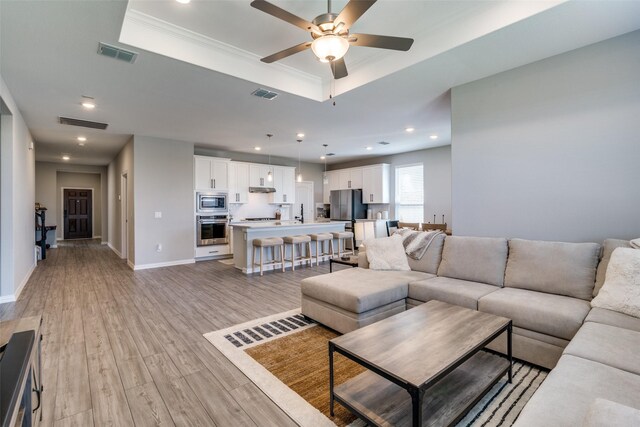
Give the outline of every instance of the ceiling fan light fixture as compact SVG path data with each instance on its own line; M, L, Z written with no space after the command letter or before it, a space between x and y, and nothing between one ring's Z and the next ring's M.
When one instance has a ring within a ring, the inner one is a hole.
M322 62L329 62L338 60L344 57L350 46L348 40L340 36L331 34L328 34L317 38L311 43L311 48L315 56Z

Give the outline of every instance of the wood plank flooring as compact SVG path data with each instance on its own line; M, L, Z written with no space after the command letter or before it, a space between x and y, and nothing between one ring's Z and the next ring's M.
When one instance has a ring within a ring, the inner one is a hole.
M301 306L299 284L303 278L328 272L328 263L294 271L265 273L264 277L243 275L231 266L215 261L134 272L108 248L95 241L61 242L59 248L48 251L46 260L39 264L17 302L0 305L0 321L35 315L43 315L43 425L48 426L256 426L291 426L296 425L231 363L203 338L201 334Z

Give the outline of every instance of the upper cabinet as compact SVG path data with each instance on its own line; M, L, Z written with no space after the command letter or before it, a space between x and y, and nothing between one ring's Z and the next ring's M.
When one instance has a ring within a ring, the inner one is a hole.
M250 178L250 187L273 187L273 182L268 182L268 175L269 171L273 171L274 166L272 166L261 164L250 164L250 170L249 174Z
M323 203L330 204L330 191L336 190L340 189L339 180L340 182L340 170L330 171L326 172L327 179L323 182Z
M248 192L250 178L249 177L250 173L249 171L250 167L249 163L231 162L229 164L229 199L230 203L248 203L248 199L249 191Z
M379 164L362 168L362 176L363 180L362 185L362 203L368 203L385 204L390 203L389 187L390 173L390 164Z
M339 170L339 188L336 189L363 189L363 172L362 168L351 168L347 169Z
M275 193L271 193L271 203L278 204L291 204L295 203L295 168L289 167L273 166L273 186L276 190Z
M196 190L209 190L213 189L218 190L227 190L229 187L228 179L229 169L229 159L223 159L204 156L194 156L194 184Z

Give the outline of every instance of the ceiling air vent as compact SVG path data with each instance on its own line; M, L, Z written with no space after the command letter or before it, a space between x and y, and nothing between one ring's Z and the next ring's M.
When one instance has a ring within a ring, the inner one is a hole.
M124 61L130 63L134 63L139 53L137 53L120 48L104 43L100 42L98 48L97 53L108 57L113 58Z
M271 100L275 99L278 95L279 94L265 89L260 88L251 93L251 95L269 100Z
M62 124L83 127L104 130L107 128L108 124L104 123L88 121L84 120L71 118L67 117L59 117L59 123Z
M326 155L327 157L331 156L335 156L335 153L327 153Z
M390 143L385 141L381 141L377 143L384 146L386 145L389 145Z

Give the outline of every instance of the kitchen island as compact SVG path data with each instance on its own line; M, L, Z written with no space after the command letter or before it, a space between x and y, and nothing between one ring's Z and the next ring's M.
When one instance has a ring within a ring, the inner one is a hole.
M337 232L344 231L346 222L339 221L329 222L307 222L303 223L288 221L273 221L275 222L245 223L232 223L233 229L233 244L234 266L246 274L254 272L252 262L253 240L258 238L273 237L281 237L297 235L307 235L311 234ZM315 242L312 242L311 248L315 263ZM290 258L290 246L287 245L285 256ZM270 251L265 250L264 254L266 259L270 259ZM334 248L337 252L337 239L334 239ZM273 266L265 266L265 271L273 269ZM320 259L324 261L328 260L328 255ZM326 247L328 252L328 243L325 243ZM296 266L301 263L297 261ZM290 267L289 262L286 267ZM258 271L259 267L254 270Z

